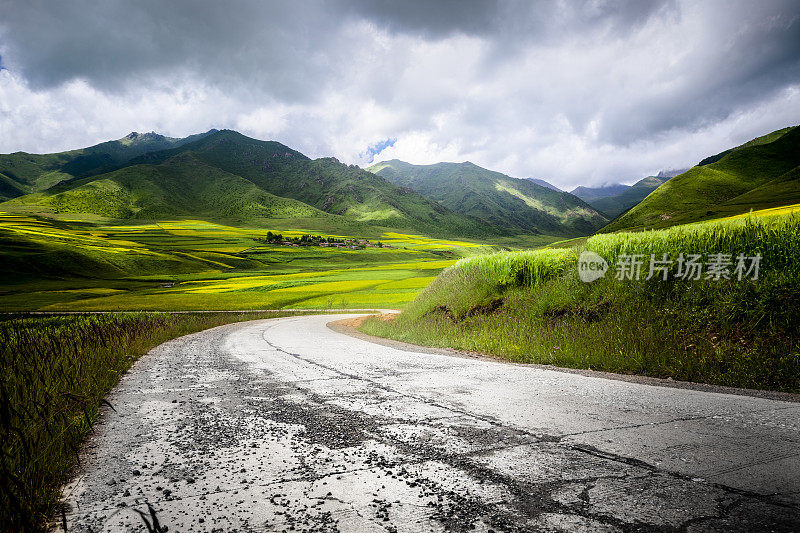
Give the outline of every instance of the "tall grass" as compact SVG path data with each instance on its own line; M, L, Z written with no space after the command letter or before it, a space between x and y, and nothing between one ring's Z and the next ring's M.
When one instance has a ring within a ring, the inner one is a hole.
M2 435L0 446L0 528L4 531L39 531L58 498L58 490L75 462L80 443L90 430L105 396L134 361L151 348L171 338L231 322L288 315L292 313L243 313L190 314L138 313L48 316L19 316L0 322L0 431Z
M597 253L612 263L622 254L653 254L660 257L665 253L674 259L680 253L723 253L735 256L742 253L748 256L762 255L762 269L767 270L781 271L788 276L800 277L800 215L791 215L757 218L749 217L738 219L682 225L667 229L634 233L599 234L587 240L586 249Z
M452 268L456 270L461 269L482 269L492 273L494 282L501 285L535 285L545 280L561 274L568 268L575 264L577 258L576 251L569 249L543 249L520 252L504 252L470 257L459 260Z
M504 253L461 260L441 273L394 321L368 319L361 328L365 332L409 342L483 352L517 361L648 375L740 387L768 389L800 393L800 217L791 216L695 224L666 230L593 236L576 249ZM674 260L679 253L763 255L759 279L681 280L670 277L666 283L660 279L617 280L612 271L591 284L579 281L576 259L581 250L592 250L607 259L611 270L621 254L668 255Z
M667 229L634 233L620 233L595 235L587 240L583 247L570 249L547 249L519 252L504 252L461 259L451 268L456 269L481 269L491 273L493 282L498 285L524 285L533 286L549 279L556 277L573 268L581 251L588 250L597 253L613 265L622 254L654 255L659 258L665 253L674 260L681 253L723 253L735 256L742 253L749 257L761 254L762 270L779 270L786 275L800 279L800 215L792 215L757 218L747 218L690 224Z

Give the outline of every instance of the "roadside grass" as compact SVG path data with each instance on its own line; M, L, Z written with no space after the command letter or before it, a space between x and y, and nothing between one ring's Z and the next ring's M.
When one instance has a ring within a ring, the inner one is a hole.
M636 374L730 386L800 393L800 217L790 215L709 222L656 231L597 235L578 248L500 254L464 259L447 269L392 321L367 319L360 328L367 333L413 343L468 350L500 356L513 361ZM616 280L614 265L620 254L668 254L674 259L680 253L762 254L759 279L702 280L694 281L646 279L647 265L640 280ZM578 254L586 248L606 258L611 268L606 276L590 284L579 281L576 265Z
M104 398L135 360L155 346L173 338L224 324L248 320L295 315L291 312L244 313L184 313L180 314L142 313L43 316L23 315L7 317L0 322L0 431L4 432L0 452L0 530L22 532L43 530L45 522L54 510L60 487L66 480L77 459L79 445L90 431Z

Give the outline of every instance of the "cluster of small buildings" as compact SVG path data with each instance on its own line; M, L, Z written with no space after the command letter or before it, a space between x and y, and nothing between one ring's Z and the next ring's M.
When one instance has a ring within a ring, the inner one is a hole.
M338 248L358 249L371 248L392 248L392 246L380 242L380 241L373 243L366 239L353 239L325 237L314 235L304 235L299 238L284 238L279 234L272 234L270 231L267 238L258 240L264 240L270 244L296 247L311 246Z
M373 243L365 239L356 239L350 240L346 239L341 242L329 242L323 241L318 244L321 247L325 247L348 248L352 249L369 248L392 248L391 246L380 242Z

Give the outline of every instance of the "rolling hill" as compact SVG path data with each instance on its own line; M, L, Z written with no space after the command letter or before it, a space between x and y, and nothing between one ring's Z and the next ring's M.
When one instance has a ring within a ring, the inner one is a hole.
M228 221L251 221L258 218L312 218L314 228L377 226L440 235L492 236L503 232L476 219L453 212L408 188L399 187L353 165L345 165L333 158L312 159L277 142L256 140L230 130L213 131L179 140L156 135L132 136L128 145L121 141L66 153L31 157L28 188L37 190L2 203L0 209L38 213L84 213L111 218L150 220L189 216ZM99 158L108 165L76 164L104 149ZM161 148L167 144L171 148L146 151L147 146ZM18 167L19 156L11 166Z
M631 229L662 227L745 213L752 209L761 209L796 203L800 200L800 126L782 129L706 159L686 172L671 179L634 207L604 228L603 232Z
M730 153L741 149L770 143L777 140L795 127L790 126L751 140L743 144L706 158L700 161L697 166L705 166L716 162Z
M513 232L537 233L570 237L592 233L604 225L608 220L586 203L573 195L536 184L530 180L514 178L482 168L472 163L439 163L431 165L413 165L397 160L392 160L379 163L367 169L399 186L410 188L441 204L454 212L480 219L489 225Z

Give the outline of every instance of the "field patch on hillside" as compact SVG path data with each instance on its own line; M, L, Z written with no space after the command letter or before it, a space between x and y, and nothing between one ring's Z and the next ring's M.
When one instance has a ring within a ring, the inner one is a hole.
M444 240L389 231L364 239L360 235L326 234L276 224L268 228L231 226L195 219L123 224L93 223L81 220L55 219L0 212L1 271L4 281L0 286L0 311L47 310L215 310L297 308L402 308L442 270L460 258L488 250L483 244L466 241ZM331 247L294 245L291 240L310 235L367 242L358 246ZM268 230L281 234L287 243L268 243L265 239Z

